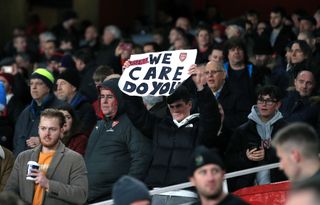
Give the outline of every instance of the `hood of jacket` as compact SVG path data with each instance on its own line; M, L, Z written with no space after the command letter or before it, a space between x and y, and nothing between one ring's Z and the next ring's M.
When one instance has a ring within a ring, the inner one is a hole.
M123 95L118 85L119 79L120 78L115 78L103 82L100 86L100 90L102 89L106 89L111 91L114 95L116 99L117 106L117 110L115 115L114 118L116 118L122 114L123 114L125 110L124 107ZM101 110L101 105L100 98L99 96L99 107Z
M256 124L257 131L260 136L263 140L271 139L271 135L273 128L273 124L283 117L281 113L277 110L273 117L269 120L266 122L264 122L261 120L259 111L256 105L254 105L251 110L251 112L248 116L249 119L253 120Z

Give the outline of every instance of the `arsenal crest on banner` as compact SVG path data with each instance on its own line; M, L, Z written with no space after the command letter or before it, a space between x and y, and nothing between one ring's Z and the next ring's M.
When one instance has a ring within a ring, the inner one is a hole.
M187 53L185 51L184 53L180 53L179 58L182 63L187 57Z

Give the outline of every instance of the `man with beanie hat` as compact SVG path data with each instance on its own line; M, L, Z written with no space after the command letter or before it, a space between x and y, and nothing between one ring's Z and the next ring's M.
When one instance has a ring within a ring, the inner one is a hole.
M89 138L85 154L85 160L88 171L89 191L88 202L91 203L99 202L111 198L112 185L123 175L129 175L138 179L143 180L144 178L151 159L151 142L135 128L124 111L125 107L122 96L122 94L118 86L119 79L110 79L101 84L99 100L100 107L104 115L103 119L98 121Z
M201 204L205 205L209 204L222 205L244 205L248 204L236 197L230 194L223 192L223 184L225 171L225 167L222 160L218 154L218 153L203 146L198 146L195 150L191 158L189 170L190 172L189 180L197 189L200 200L200 202L193 203L192 205L196 205Z
M89 102L88 102L86 97L79 92L80 79L79 78L78 71L75 69L69 68L62 72L57 78L57 83L56 81L57 88L55 93L58 99L66 102L72 106L75 111L76 116L79 121L79 131L89 136L93 128L96 123L96 117L95 112L93 108Z
M16 156L21 152L27 149L36 147L40 143L38 135L38 127L41 113L44 109L49 108L55 108L65 103L56 98L52 92L54 83L54 78L51 72L44 68L38 68L31 74L30 81L30 91L32 98L31 104L26 107L19 116L15 126L14 143L14 153Z
M150 205L151 203L151 197L149 193L149 191L145 184L144 184L140 181L132 177L128 176L122 176L114 185L112 191L112 196L115 205Z

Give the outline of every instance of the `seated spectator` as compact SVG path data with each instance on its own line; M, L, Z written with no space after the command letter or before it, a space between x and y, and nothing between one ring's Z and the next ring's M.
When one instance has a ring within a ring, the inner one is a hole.
M226 153L226 160L229 171L241 170L271 163L274 163L278 161L275 151L271 146L271 140L277 131L286 125L282 115L278 110L281 104L281 92L276 86L265 86L258 89L257 94L258 97L257 104L253 106L251 112L248 117L248 121L236 129L229 143ZM268 184L272 182L282 181L286 178L277 170L266 170L257 173L229 179L229 189L232 191L245 187L257 184Z
M317 124L319 108L319 103L313 103L311 99L315 90L316 84L316 80L313 73L309 70L304 70L300 71L294 81L294 90L288 92L286 97L283 99L282 104L280 108L280 112L282 113L285 120L289 122L304 122L308 123L317 129Z
M151 187L161 187L175 184L185 182L188 176L187 169L188 165L184 159L191 155L197 145L205 145L209 147L215 146L215 142L220 125L220 117L217 102L209 88L204 87L198 76L194 75L192 79L197 90L196 94L199 104L199 113L191 114L192 103L191 99L191 95L188 89L183 85L178 87L172 95L168 96L166 100L170 113L164 118L159 118L149 112L142 103L142 99L138 97L133 97L126 95L126 111L133 124L146 136L153 140L153 152L151 165L146 176L146 184ZM194 197L193 192L188 197L178 192L173 195L167 194L153 196L153 203L162 202L160 201L172 199L172 203L178 202L189 201L189 197ZM196 66L190 68L189 73L196 74L197 70Z
M124 113L125 109L122 94L118 86L118 79L111 79L102 83L99 92L100 92L99 101L100 107L104 115L104 118L98 122L96 126L90 135L85 154L85 161L88 169L89 193L88 202L91 203L99 202L110 198L113 184L123 175L129 175L138 179L142 180L144 179L151 160L151 142L143 136L133 125L126 114Z

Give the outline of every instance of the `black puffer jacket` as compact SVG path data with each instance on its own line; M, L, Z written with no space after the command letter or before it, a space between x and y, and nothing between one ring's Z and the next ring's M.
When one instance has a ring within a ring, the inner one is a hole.
M198 104L200 112L200 115L194 114L192 118L179 128L174 124L171 116L162 119L158 118L147 111L142 102L141 98L126 96L126 109L129 117L135 126L145 135L153 139L153 159L147 175L146 182L149 187L161 187L180 183L188 181L188 166L190 156L197 145L204 145L211 147L215 145L215 141L220 124L220 116L215 98L208 87L197 93Z

